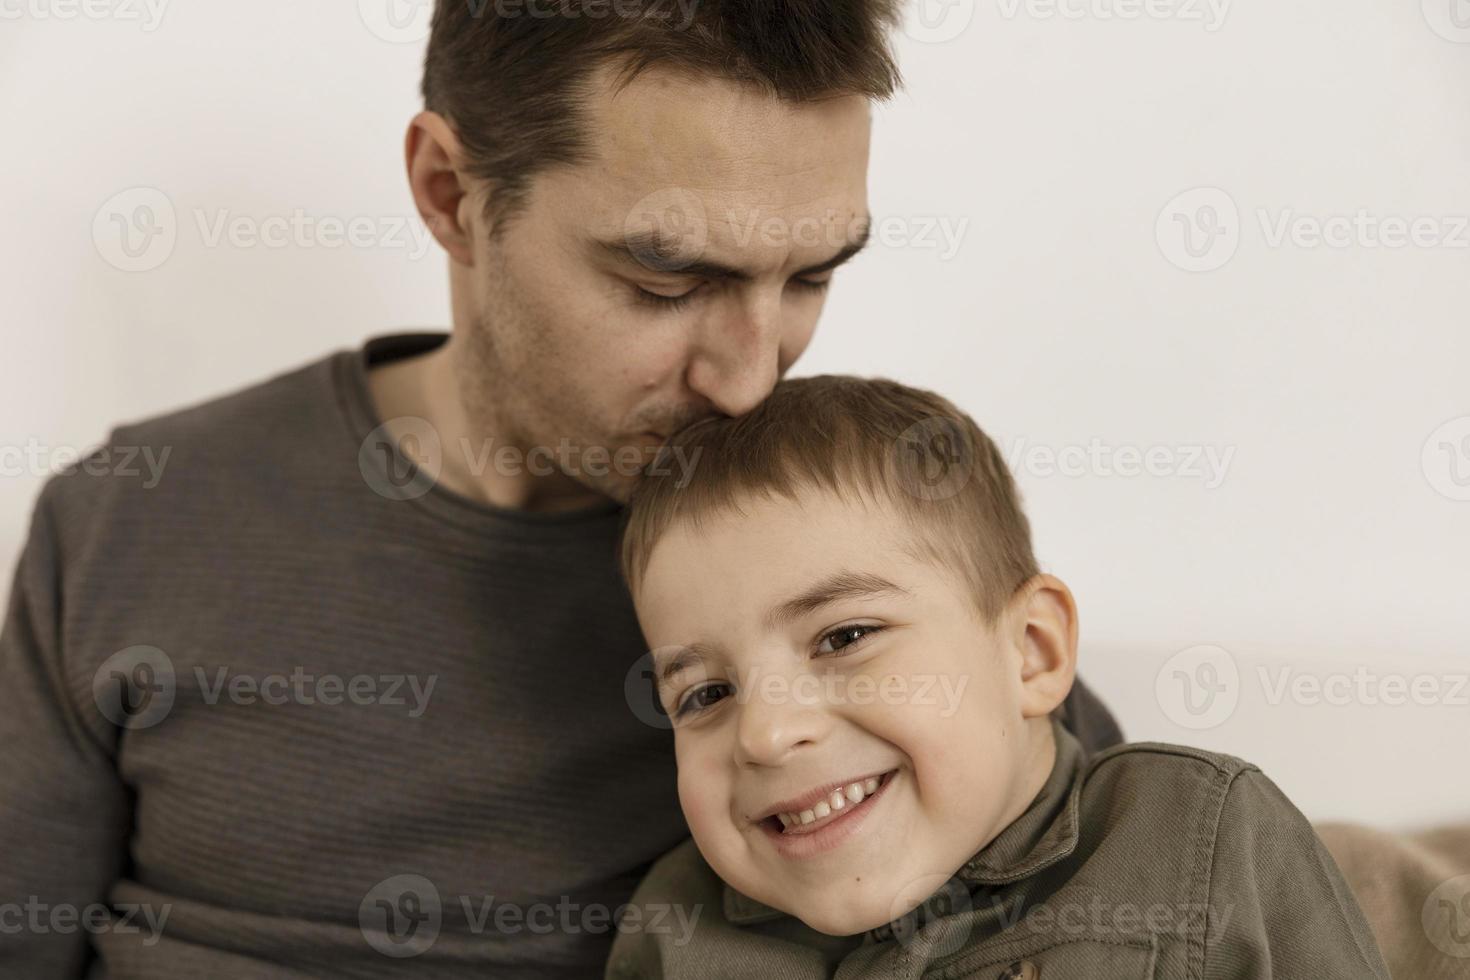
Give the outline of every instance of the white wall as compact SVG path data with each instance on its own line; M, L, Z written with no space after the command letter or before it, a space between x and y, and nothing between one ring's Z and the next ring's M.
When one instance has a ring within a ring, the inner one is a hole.
M1069 581L1083 605L1084 671L1136 737L1188 741L1255 759L1313 816L1407 826L1470 816L1463 755L1470 731L1470 642L1470 445L1470 113L1470 5L1461 0L1309 0L1235 5L1221 0L929 0L900 42L907 92L878 112L870 191L886 238L842 273L815 343L797 370L887 374L950 394L1013 453L1046 566ZM448 321L443 254L393 226L413 213L401 169L401 132L413 110L422 43L415 22L396 32L374 2L229 4L91 0L93 17L71 0L0 0L0 191L4 382L0 389L0 446L12 447L0 485L0 554L15 555L44 470L16 464L16 446L51 453L96 442L114 424L212 395L380 332ZM366 219L387 242L371 247L209 247L195 218L292 216ZM175 209L177 241L157 269L129 273L105 222L148 198L114 196L136 186ZM1311 243L1311 223L1362 213L1343 246ZM1114 452L1157 447L1153 475L1119 475ZM1187 712L1182 677L1209 680L1221 689L1202 715ZM1336 675L1345 704L1313 703L1290 686ZM1198 258L1185 250L1181 219L1199 236L1213 213L1222 232ZM1370 704L1417 678L1426 705ZM1416 217L1421 244L1381 244ZM1046 452L1083 464L1072 476L1047 470ZM1213 472L1190 464L1195 451L1229 463Z

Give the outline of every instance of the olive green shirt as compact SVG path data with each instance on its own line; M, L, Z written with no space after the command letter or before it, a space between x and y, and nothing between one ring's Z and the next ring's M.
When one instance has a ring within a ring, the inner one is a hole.
M851 937L829 937L728 887L709 868L690 839L659 860L640 885L623 920L606 971L607 980L754 978L762 980L859 980L863 978L982 978L986 980L1246 980L1348 980L1389 977L1372 935L1339 870L1302 814L1257 767L1236 758L1158 742L1122 745L1088 758L1072 735L1054 721L1058 753L1052 773L1032 805L917 909L882 927Z

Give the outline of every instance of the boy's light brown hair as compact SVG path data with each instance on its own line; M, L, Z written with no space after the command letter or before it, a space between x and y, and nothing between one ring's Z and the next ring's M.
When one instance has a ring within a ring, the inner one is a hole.
M997 446L971 419L942 396L885 379L825 375L781 381L759 406L743 416L706 419L677 432L634 487L623 518L620 561L625 580L636 594L656 542L673 524L686 521L696 528L707 518L738 511L742 498L780 496L793 501L802 490L826 491L858 503L883 502L895 508L913 530L912 557L945 564L967 584L986 623L993 622L1018 587L1039 572L1017 488ZM668 465L676 449L687 462L684 468Z

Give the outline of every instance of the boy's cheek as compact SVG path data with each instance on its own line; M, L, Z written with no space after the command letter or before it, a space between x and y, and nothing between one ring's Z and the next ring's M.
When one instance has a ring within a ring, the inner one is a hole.
M679 755L678 793L681 805L691 832L697 837L707 837L729 826L732 820L728 776L707 764L702 765L698 759Z

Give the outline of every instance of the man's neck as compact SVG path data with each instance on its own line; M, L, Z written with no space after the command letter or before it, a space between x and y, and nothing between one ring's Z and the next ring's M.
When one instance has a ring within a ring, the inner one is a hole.
M501 508L545 513L581 510L607 503L607 498L563 474L541 477L516 466L516 472L503 472L495 464L496 450L516 444L515 440L471 425L463 409L453 359L458 351L452 334L447 342L427 352L371 366L367 374L368 391L378 419L385 424L396 445L418 465L434 467L434 461L415 454L415 439L404 440L415 429L401 419L424 419L439 437L436 486L474 501ZM523 460L529 447L518 447Z

